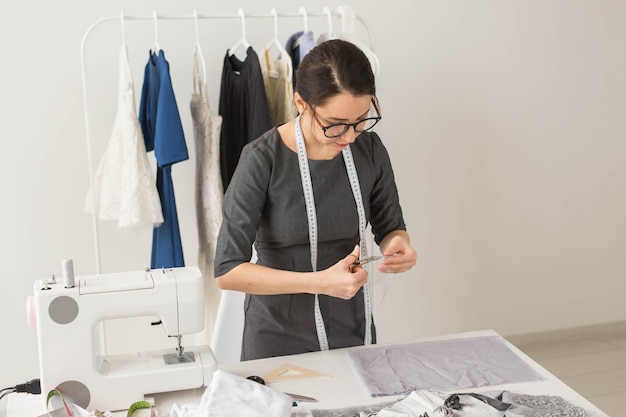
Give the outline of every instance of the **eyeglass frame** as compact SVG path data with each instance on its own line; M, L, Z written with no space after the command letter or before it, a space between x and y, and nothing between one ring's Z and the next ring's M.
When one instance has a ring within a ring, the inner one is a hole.
M312 112L312 116L324 133L324 136L331 139L339 137L346 133L351 126L355 131L355 132L359 133L371 130L382 118L376 99L373 96L371 102L378 116L374 117L368 117L360 120L354 123L336 123L324 126L319 119L316 114L315 108L311 107ZM327 130L337 126L344 126L345 130L340 134L332 136L328 136ZM376 120L372 126L368 128L363 130L357 131L356 126L362 123L367 120Z

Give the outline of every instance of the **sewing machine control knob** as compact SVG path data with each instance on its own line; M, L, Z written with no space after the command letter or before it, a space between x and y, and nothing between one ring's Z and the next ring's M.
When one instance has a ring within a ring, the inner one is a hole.
M57 284L56 277L55 273L54 275L53 273L49 279L44 278L41 280L42 284L41 290L49 290L51 289L50 285L54 285Z

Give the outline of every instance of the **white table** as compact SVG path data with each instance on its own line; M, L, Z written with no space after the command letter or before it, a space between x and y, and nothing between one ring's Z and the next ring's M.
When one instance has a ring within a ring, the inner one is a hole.
M273 383L269 385L278 390L310 396L318 399L319 403L311 404L310 408L321 409L343 408L351 406L376 404L390 401L398 397L384 397L372 398L358 378L345 349L339 349L330 351L301 354L219 365L220 369L244 377L252 375L266 375L284 364L310 369L330 376ZM599 409L507 341L502 339L514 352L530 366L546 378L542 381L509 384L476 388L471 388L472 392L504 390L536 395L557 395L586 410L589 417L609 417ZM43 414L41 397L24 394L11 394L7 406L7 417L33 417ZM186 404L198 400L205 389L198 389L182 392L160 394L156 396L156 407L159 416L166 416L171 408L171 403ZM426 338L411 342L433 341L460 338L486 336L500 336L490 329L434 338Z

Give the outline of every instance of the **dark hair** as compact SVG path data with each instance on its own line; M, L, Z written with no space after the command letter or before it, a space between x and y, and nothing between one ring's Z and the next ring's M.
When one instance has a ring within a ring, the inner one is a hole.
M360 48L347 41L335 39L326 41L316 46L305 56L297 69L295 91L299 93L303 100L313 107L322 105L330 98L341 93L346 92L355 95L368 95L375 96L375 78L369 60Z

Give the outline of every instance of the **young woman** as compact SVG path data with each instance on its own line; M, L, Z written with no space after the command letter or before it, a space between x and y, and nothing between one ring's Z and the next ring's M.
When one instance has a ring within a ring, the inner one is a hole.
M252 359L375 343L375 327L372 320L366 269L353 265L358 258L365 256L365 227L370 224L376 242L385 258L377 266L394 273L407 271L416 264L417 256L407 233L388 154L378 135L370 130L381 118L375 94L375 81L368 59L359 48L346 41L332 40L319 45L306 55L298 69L294 97L299 117L270 130L245 147L224 198L223 221L217 244L215 274L219 288L245 292L245 321L242 349L242 361ZM253 243L258 255L258 263L250 263Z

